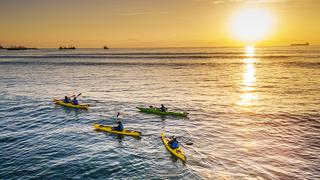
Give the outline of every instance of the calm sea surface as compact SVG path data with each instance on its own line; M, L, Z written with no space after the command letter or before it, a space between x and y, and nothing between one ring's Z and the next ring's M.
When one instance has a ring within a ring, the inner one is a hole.
M181 48L159 49L82 49L61 51L53 49L23 51L0 50L0 179L62 179L66 178L93 179L115 178L120 179L165 179L172 178L197 179L320 179L320 46L308 47L274 47L256 48L255 54L247 54L243 48ZM94 131L92 123L114 124L114 117L118 111L126 128L142 131L142 138L123 137ZM162 143L159 137L161 132L182 137L180 141L191 141L193 145L181 145L188 159L185 164L171 156ZM137 112L136 106L160 105L164 104L171 110L190 112L189 118L165 117ZM70 109L53 104L51 99L81 93L80 102L92 104L90 111Z

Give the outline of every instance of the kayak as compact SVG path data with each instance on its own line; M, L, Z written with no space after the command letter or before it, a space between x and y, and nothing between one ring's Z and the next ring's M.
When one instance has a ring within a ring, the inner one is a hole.
M87 104L83 104L75 105L71 103L66 103L61 100L57 99L53 99L53 103L54 102L57 104L67 107L77 108L84 109L89 109L87 108L91 105Z
M182 151L180 147L176 149L173 149L169 146L168 141L169 143L169 138L165 137L165 134L163 133L161 133L161 138L164 145L169 152L178 158L184 161L186 161L186 157Z
M135 131L133 131L125 129L122 131L120 131L112 130L112 127L111 126L103 125L95 123L93 125L95 129L108 132L111 133L125 135L139 137L141 136L141 132Z
M186 116L190 113L184 112L173 112L167 111L165 112L161 111L157 108L151 108L135 107L138 109L142 112L148 113L162 115L166 115L177 116L188 117Z

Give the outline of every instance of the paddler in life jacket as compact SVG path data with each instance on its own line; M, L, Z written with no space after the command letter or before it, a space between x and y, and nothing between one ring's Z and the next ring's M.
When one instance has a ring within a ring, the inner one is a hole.
M113 127L112 126L112 130L119 131L123 131L124 128L122 123L121 120L118 119L118 118L120 114L118 111L116 118L116 121L118 125Z
M113 130L118 131L123 131L124 128L122 122L120 121L117 122L118 125L114 127L112 127Z
M162 104L161 103L160 111L165 112L166 112L167 108Z
M168 144L172 149L176 149L179 148L179 144L176 138L176 137L173 136L172 138L168 143Z
M70 102L70 98L67 96L66 95L63 101L65 103L69 103Z
M78 101L76 97L74 97L73 101L72 99L72 104L77 105L79 105Z

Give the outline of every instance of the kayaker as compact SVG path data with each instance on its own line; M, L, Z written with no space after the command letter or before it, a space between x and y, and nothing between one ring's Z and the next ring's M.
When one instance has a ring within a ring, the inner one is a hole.
M67 96L65 96L64 101L63 99L64 103L69 103L70 102L70 98Z
M162 104L161 103L160 111L165 112L166 112L167 108Z
M174 137L168 142L168 144L172 149L176 149L179 148L179 144L177 140L176 141L176 137L172 136Z
M123 131L124 128L122 122L121 121L117 121L117 125L118 124L116 127L112 127L113 130L119 131Z
M74 97L73 101L72 99L72 104L77 105L79 105L78 101L76 97Z

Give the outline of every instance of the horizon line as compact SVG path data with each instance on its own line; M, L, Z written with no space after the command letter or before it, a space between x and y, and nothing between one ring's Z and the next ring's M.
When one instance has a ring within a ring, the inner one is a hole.
M109 49L152 49L159 48L157 49L175 48L241 48L249 45L249 44L247 45L228 46L170 46L148 47L117 47L111 48L113 47L108 46ZM289 45L252 45L255 47L292 47L291 44L287 44ZM19 46L22 47L32 48L43 49L59 49L59 47L43 47L29 46L31 47L23 46ZM99 47L76 47L75 45L76 49L103 49L103 46ZM311 45L306 45L309 46L320 46L320 44L313 44ZM14 46L3 47L2 45L2 49L6 49ZM19 47L18 45L17 47Z

